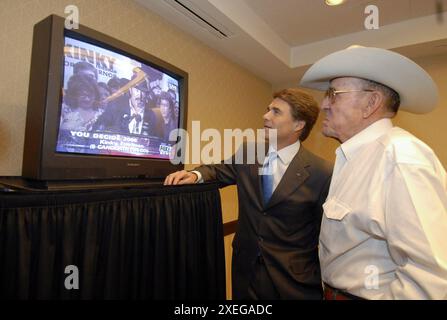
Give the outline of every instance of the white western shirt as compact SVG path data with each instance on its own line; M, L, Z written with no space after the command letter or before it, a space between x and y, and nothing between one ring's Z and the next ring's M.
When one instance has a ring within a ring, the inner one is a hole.
M406 131L393 126L389 119L383 119L371 125L341 145L336 152L337 156L328 197L323 206L324 210L321 229L319 251L323 281L331 286L367 299L447 299L447 180L445 171L435 154L428 146Z

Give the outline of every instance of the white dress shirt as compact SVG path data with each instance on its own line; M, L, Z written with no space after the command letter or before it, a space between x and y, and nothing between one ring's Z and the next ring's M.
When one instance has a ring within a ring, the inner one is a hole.
M383 119L371 125L341 145L336 152L336 161L328 197L323 206L324 210L321 229L319 251L323 281L331 286L367 299L447 299L447 180L445 171L435 154L428 146L406 131L393 126L389 119Z
M269 155L273 153L277 153L277 157L274 157L272 161L273 186L273 193L280 182L290 163L298 152L300 147L300 142L298 139L296 142L288 146L283 148L278 151L270 146L268 152L267 156L264 161L264 166L268 166Z
M272 191L274 191L278 185L287 169L290 163L298 152L300 147L300 142L298 139L296 142L281 149L277 151L270 146L267 155L273 152L276 152L278 156L274 159L272 163L273 171L273 187ZM198 178L196 183L202 183L203 181L202 177L199 171L191 171L196 174ZM269 157L266 155L264 162L264 166L266 166Z

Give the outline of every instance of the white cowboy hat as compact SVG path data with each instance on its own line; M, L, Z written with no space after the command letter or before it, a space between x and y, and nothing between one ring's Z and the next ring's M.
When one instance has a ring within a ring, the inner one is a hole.
M332 79L343 77L353 77L371 80L382 84L394 90L399 94L401 103L400 110L404 110L410 112L419 114L431 112L436 105L438 100L438 92L437 87L433 80L424 69L411 60L397 53L387 50L379 48L354 46L348 48L328 55L315 62L307 71L301 79L300 85L304 87L320 90L327 90Z

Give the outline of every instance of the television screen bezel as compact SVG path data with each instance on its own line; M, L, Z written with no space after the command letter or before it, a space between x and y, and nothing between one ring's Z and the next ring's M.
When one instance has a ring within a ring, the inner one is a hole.
M183 163L175 165L168 160L151 158L125 157L121 156L117 157L100 155L65 153L56 153L62 96L64 69L64 55L65 35L73 38L117 52L155 68L171 76L179 81L179 104L180 108L179 129L186 129L186 123L188 103L188 73L144 51L105 34L82 25L77 29L69 30L65 28L65 19L55 15L51 15L35 25L34 29L30 76L24 152L22 172L23 177L38 180L77 180L138 178L161 179L171 172L183 169ZM180 141L181 147L184 151L184 141Z

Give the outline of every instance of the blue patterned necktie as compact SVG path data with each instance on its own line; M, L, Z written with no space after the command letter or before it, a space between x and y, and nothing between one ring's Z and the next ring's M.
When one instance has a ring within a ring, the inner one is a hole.
M264 174L262 175L263 193L264 203L268 203L272 195L273 191L273 166L272 164L277 155L276 152L270 152L269 155L268 161L264 166Z

